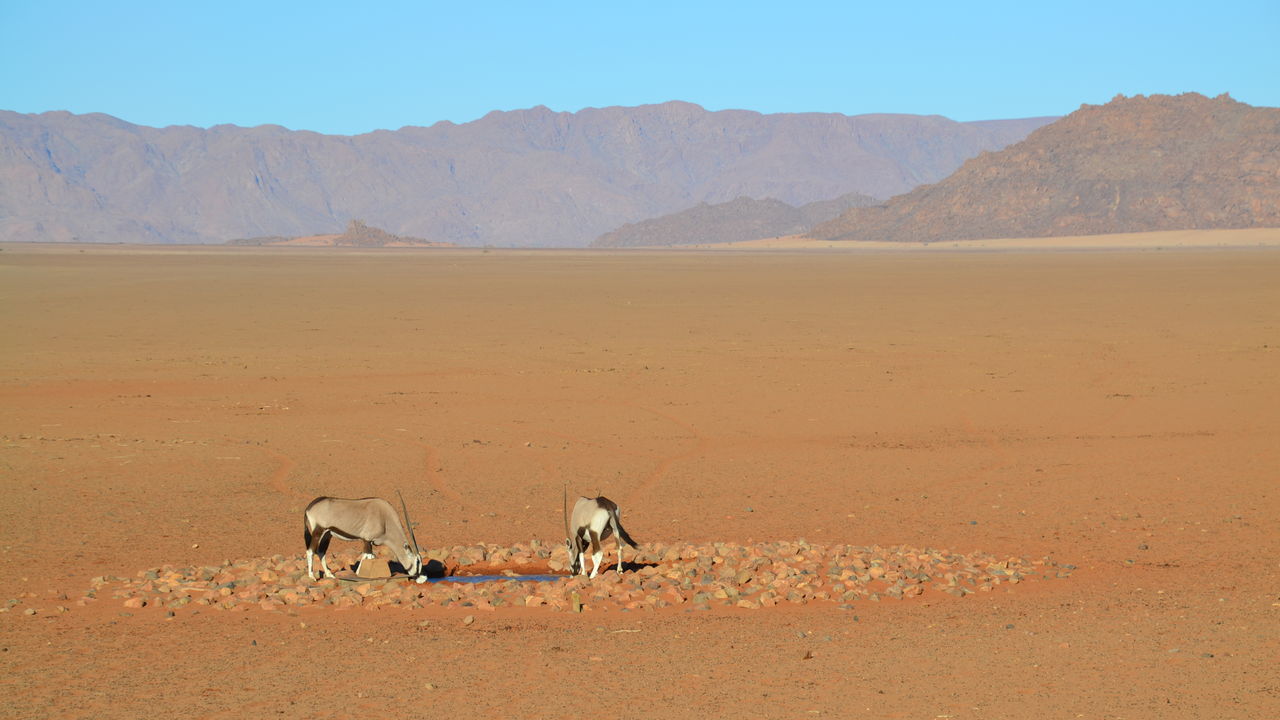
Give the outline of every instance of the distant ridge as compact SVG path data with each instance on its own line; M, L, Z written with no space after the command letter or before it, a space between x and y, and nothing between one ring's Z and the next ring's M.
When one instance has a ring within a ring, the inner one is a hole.
M398 236L370 226L359 220L350 220L345 233L296 237L292 238L287 237L273 236L230 240L227 244L242 246L280 246L285 245L374 248L391 247L457 247L451 243L434 242L418 238Z
M477 246L580 246L624 224L740 197L774 198L795 206L852 192L885 198L943 178L980 151L1002 148L1050 120L1046 118L959 123L938 116L805 114L765 114L734 110L711 112L687 102L631 107L590 108L572 114L543 108L493 113L463 125L446 122L352 136L330 136L272 126L140 127L107 115L54 112L32 115L0 111L0 239L91 242L222 243L233 238L337 234L355 217L393 234Z
M980 154L941 182L918 188L876 207L853 209L808 233L819 240L930 242L972 239L1042 237L1178 230L1280 227L1280 108L1252 107L1224 95L1211 99L1194 92L1180 95L1119 96L1102 106L1087 105L1002 150Z
M796 207L778 200L740 197L729 202L711 205L705 203L671 215L629 224L599 237L591 243L591 247L644 247L697 244L717 244L797 234L808 230L817 224L833 219L848 208L873 206L879 202L876 198L857 193L850 193L835 199L815 202Z

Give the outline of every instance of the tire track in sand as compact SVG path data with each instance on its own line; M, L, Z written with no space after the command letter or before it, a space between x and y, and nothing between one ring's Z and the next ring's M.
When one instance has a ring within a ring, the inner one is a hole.
M960 422L962 430L970 436L981 441L991 455L991 459L979 463L978 467L966 475L970 478L975 479L986 476L992 471L1005 467L1012 467L1016 462L1016 457L1007 444L992 430L981 428L967 415L961 415Z
M408 444L419 448L425 453L424 464L426 479L435 491L464 507L468 505L462 495L453 489L443 476L443 470L438 468L440 453L438 448L423 442L407 438L379 435L378 437L388 442Z
M711 444L708 438L700 433L694 426L668 413L631 402L618 403L656 416L686 430L695 440L694 446L686 450L659 458L654 468L634 487L624 496L623 503L629 505L636 496L648 492L667 475L669 471L676 463L696 456L705 452Z
M623 495L619 496L622 504L629 505L636 496L649 491L668 474L669 470L677 463L705 452L712 443L692 425L671 414L629 401L603 401L595 401L606 406L623 407L640 411L657 417L685 430L696 441L692 448L658 458L654 466L639 482ZM545 431L551 436L577 444L604 448L604 443L590 441L558 431ZM541 471L552 481L557 474L555 464L545 459L541 461ZM623 449L622 454L644 457L643 453Z
M265 446L260 446L261 450L269 457L279 464L267 481L273 489L284 495L308 501L308 496L291 488L287 483L287 479L296 466L296 462L290 457Z

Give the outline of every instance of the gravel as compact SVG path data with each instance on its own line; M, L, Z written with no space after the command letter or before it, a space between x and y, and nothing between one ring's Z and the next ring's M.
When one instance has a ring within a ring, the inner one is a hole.
M802 540L748 544L647 544L627 560L626 571L618 576L612 564L603 567L597 579L564 576L554 581L439 582L416 584L402 579L349 583L332 579L309 580L302 556L280 556L226 561L220 566L148 568L131 578L95 577L80 606L97 598L114 598L130 608L162 608L169 611L186 606L241 610L257 607L270 612L313 606L376 608L447 606L488 612L497 607L536 607L551 612L646 611L669 608L706 610L719 607L752 610L790 604L826 603L849 609L862 602L906 602L940 592L961 598L1008 584L1070 577L1074 566L1043 558L1000 557L980 552L964 554L925 548L809 544ZM432 549L426 555L441 562L450 574L549 574L567 566L566 548L536 541L509 546L481 545ZM342 556L331 559L331 567L341 567Z

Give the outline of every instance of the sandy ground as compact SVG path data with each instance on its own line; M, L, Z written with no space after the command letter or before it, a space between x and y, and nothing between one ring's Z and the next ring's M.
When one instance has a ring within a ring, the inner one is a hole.
M1280 499L1280 251L893 253L522 252L0 246L0 675L0 717L480 717L1259 718L1280 716ZM561 484L613 497L640 543L800 540L1046 557L1077 566L1072 576L957 598L935 592L908 599L742 609L556 612L545 608L305 608L294 611L126 608L116 599L82 600L96 575L134 576L146 567L301 554L301 509L315 494L407 496L425 546L561 540Z

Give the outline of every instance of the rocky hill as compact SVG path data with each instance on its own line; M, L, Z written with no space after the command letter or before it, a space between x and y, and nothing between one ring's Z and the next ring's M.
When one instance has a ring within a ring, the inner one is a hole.
M1040 237L1192 229L1280 227L1280 108L1252 107L1224 95L1214 98L1193 94L1119 97L1102 106L1088 105L1000 151L980 154L943 181L916 189L876 207L849 210L838 218L813 229L810 236L825 240L874 240L924 242L1011 237Z
M360 220L350 220L344 233L294 237L271 236L230 240L227 244L241 246L295 245L368 248L395 247L455 247L451 244L429 241L417 238L394 235L376 227L371 227Z
M835 199L811 203L796 207L778 200L740 197L727 203L703 204L678 213L627 225L599 237L591 243L591 247L643 247L723 243L797 234L836 217L849 208L878 205L878 199L857 193L850 193Z
M1051 120L1047 118L959 123L938 116L803 114L766 115L747 111L710 112L689 103L554 112L543 107L489 115L465 124L444 123L350 136L330 136L278 127L142 127L106 115L57 112L31 115L0 111L0 240L222 243L232 238L339 233L350 219L359 218L395 234L468 245L523 246L580 246L621 225L742 196L777 199L794 206L855 192L885 198L943 178L980 151L1001 148Z

